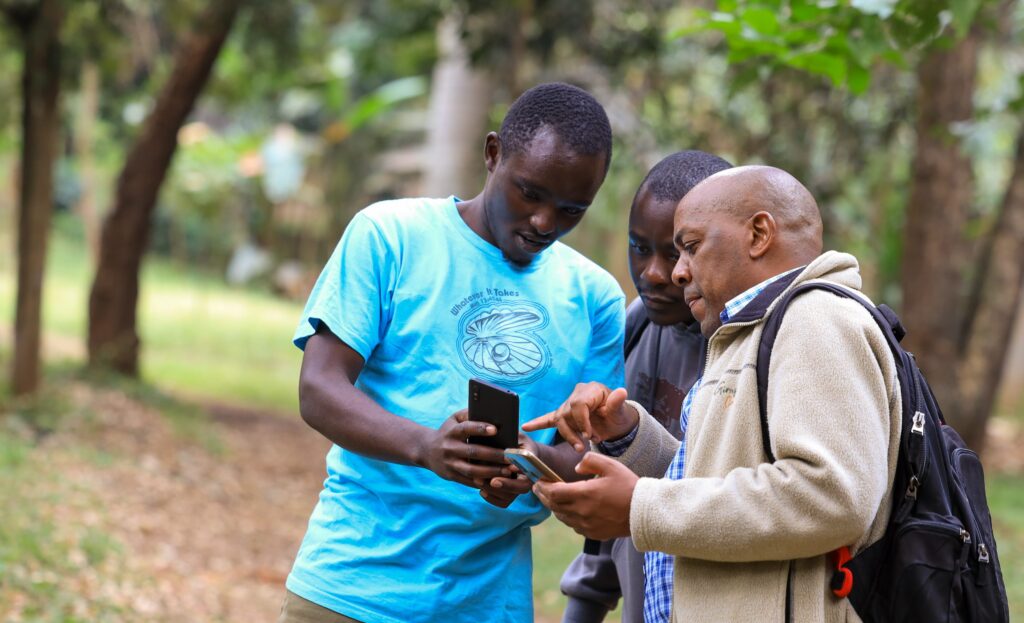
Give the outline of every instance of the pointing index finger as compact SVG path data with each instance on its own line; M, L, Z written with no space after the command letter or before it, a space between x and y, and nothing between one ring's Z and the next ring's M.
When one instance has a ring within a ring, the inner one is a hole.
M533 419L521 425L522 430L529 432L544 429L556 427L560 419L556 411L553 411Z

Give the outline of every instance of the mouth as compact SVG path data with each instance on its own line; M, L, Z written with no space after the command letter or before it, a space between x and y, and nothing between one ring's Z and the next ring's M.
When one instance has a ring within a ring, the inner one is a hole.
M521 245L527 252L536 253L550 246L554 241L553 239L549 238L530 236L517 232L517 236L521 241Z
M692 296L688 295L684 297L684 299L686 304L693 312L693 308L696 303L702 300L702 296Z
M645 303L654 306L661 307L676 306L680 303L679 299L662 296L646 294L641 292L640 297Z

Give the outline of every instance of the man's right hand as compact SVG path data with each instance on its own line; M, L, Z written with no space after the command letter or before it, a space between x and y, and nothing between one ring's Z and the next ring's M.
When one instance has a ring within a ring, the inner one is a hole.
M587 450L585 440L597 442L620 438L626 435L636 427L639 421L639 415L636 410L625 405L627 394L625 388L619 388L614 391L597 382L578 384L568 399L557 409L523 424L522 429L526 431L533 431L546 428L556 427L563 438L579 452Z
M449 417L434 434L427 436L424 440L422 465L444 479L453 481L479 489L493 478L501 477L510 478L513 473L509 464L505 461L503 450L466 442L469 437L492 436L496 434L496 429L492 424L469 420L467 410L461 410Z

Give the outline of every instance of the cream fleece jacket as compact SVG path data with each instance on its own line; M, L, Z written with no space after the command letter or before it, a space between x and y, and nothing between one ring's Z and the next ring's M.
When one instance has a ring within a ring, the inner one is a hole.
M620 460L642 476L632 498L630 524L633 541L640 551L660 550L676 556L672 621L782 622L784 618L788 574L792 574L792 621L860 621L846 600L831 595L825 554L845 544L855 553L882 537L888 517L901 428L900 393L893 358L881 331L860 304L822 291L813 291L794 298L781 325L771 361L766 409L776 462L770 464L762 449L755 367L763 320L724 325L711 338L702 384L695 396L686 437L685 479L673 481L662 477L679 444L642 409L639 435ZM861 282L856 260L851 255L828 251L810 263L788 287L814 280L830 281L859 292Z

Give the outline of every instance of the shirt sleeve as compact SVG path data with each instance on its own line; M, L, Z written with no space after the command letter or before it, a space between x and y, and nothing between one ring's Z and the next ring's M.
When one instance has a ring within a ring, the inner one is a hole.
M639 425L637 425L625 436L616 440L602 441L597 444L602 453L614 457L620 457L627 451L637 436L639 429Z
M624 386L624 372L623 347L625 320L625 297L616 285L610 288L594 316L592 335L586 362L580 382L597 381L613 389Z
M313 287L292 341L299 348L303 350L308 339L323 325L366 360L384 336L390 321L396 270L395 256L378 226L362 212L353 218Z
M614 539L600 542L599 552L595 554L579 554L570 564L561 578L560 589L569 598L561 623L599 623L603 621L608 611L615 607L622 594L613 553Z

